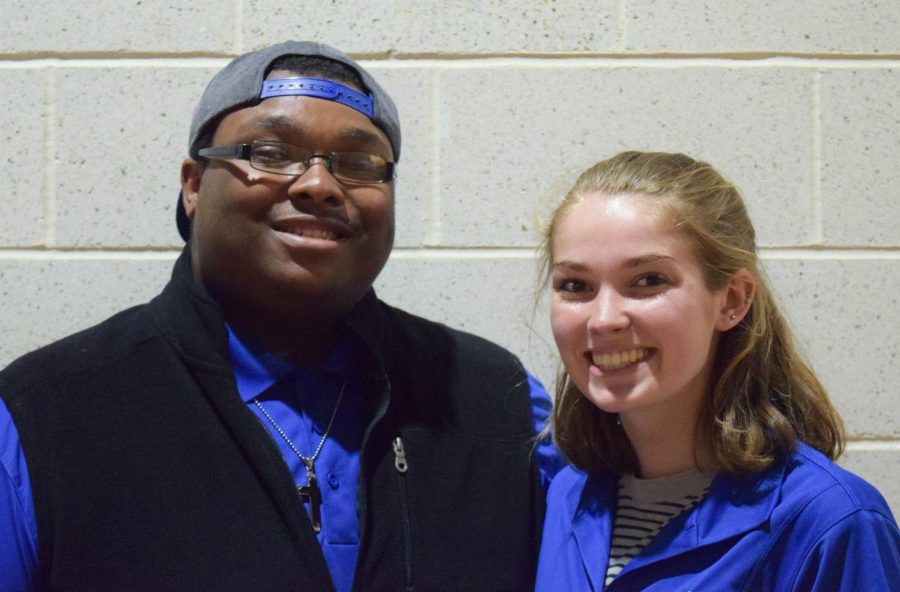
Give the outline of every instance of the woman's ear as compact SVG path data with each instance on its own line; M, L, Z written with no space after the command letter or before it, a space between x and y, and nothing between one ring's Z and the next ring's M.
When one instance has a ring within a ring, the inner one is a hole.
M723 305L719 312L719 317L716 324L716 329L723 332L732 328L741 322L750 309L756 293L757 281L754 275L747 270L742 268L733 274L725 288Z
M182 163L180 173L182 193L182 199L186 214L189 218L193 219L196 208L203 170L201 163L194 159L190 158L186 158Z

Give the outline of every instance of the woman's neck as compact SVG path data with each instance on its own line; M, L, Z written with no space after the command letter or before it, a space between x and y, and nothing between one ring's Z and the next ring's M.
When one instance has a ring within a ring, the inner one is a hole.
M708 471L713 467L712 455L698 438L696 417L692 414L685 414L679 417L653 417L646 414L626 414L620 416L623 427L636 454L639 465L638 477L646 479L666 476L684 472L693 469Z

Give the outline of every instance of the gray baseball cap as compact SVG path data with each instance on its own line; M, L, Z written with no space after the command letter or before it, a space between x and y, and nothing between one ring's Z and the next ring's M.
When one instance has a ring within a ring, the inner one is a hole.
M288 41L260 49L237 57L211 79L193 113L189 141L189 153L196 158L197 150L204 147L197 145L208 126L216 124L221 117L233 111L258 104L267 70L274 61L284 56L315 56L329 59L344 64L358 73L365 86L362 90L370 95L373 104L369 116L373 123L385 133L392 146L395 161L399 160L401 144L401 133L398 112L396 106L388 94L365 69L341 51L324 44L305 41ZM178 230L184 241L189 239L192 222L187 216L179 193L176 214ZM296 92L330 100L340 100L312 93Z

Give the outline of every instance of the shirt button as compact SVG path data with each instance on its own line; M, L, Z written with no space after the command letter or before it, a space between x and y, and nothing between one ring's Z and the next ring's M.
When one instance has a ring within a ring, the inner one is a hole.
M339 488L340 482L337 476L333 473L328 473L327 480L330 487L335 490Z

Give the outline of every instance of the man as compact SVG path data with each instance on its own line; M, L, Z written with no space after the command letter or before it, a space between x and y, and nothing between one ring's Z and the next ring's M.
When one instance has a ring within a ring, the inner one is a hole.
M194 112L188 157L182 165L177 224L187 244L164 291L152 301L24 357L0 373L0 590L525 590L531 588L543 509L543 484L556 461L546 445L534 453L535 429L547 416L547 396L511 354L486 341L407 314L377 301L371 286L391 252L394 233L394 168L400 154L400 127L395 104L365 70L342 53L319 43L289 42L240 56L213 78Z

